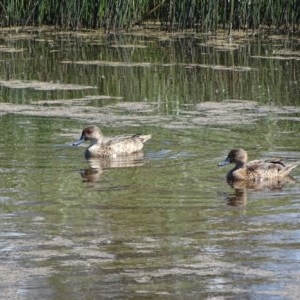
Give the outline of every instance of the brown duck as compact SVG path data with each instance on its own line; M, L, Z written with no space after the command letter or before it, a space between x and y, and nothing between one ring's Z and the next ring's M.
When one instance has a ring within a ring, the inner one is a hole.
M278 159L256 160L251 161L247 163L248 157L247 152L242 149L232 149L229 153L226 159L222 162L217 165L222 166L231 163L235 163L235 167L227 173L227 181L250 180L258 180L278 178L279 179L288 176L293 169L300 165L300 161L295 162L288 165L285 165L283 161Z
M105 139L100 129L96 126L91 125L83 129L81 136L77 141L73 143L73 146L77 146L82 143L86 141L90 141L90 144L84 153L86 159L95 158L107 157L111 157L111 158L123 155L124 156L141 151L144 145L144 143L152 137L151 135L142 135L138 134L129 136L120 136L114 137L110 139Z

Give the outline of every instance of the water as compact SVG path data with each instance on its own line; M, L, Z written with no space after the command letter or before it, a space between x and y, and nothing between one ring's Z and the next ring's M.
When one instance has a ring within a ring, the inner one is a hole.
M229 167L217 168L218 164L232 147L241 146L248 150L250 159L279 156L291 162L300 159L298 139L299 125L299 64L297 59L284 60L251 58L281 48L281 44L270 40L242 42L237 51L220 51L193 37L165 39L149 36L124 35L114 39L100 36L96 38L37 34L30 32L31 39L3 39L3 45L24 48L24 52L2 53L2 68L8 68L10 78L1 77L0 97L1 101L0 192L0 298L7 299L277 299L297 299L299 294L299 222L300 168L293 172L293 181L281 185L246 187L228 185L224 179ZM102 171L93 172L83 156L84 147L70 147L87 123L97 123L107 136L128 133L152 133L153 137L145 146L144 156L130 161L121 159L116 163L104 162ZM152 66L111 66L115 61L148 63ZM26 80L32 87L8 87L12 80ZM251 70L220 70L220 66L248 66ZM66 89L58 84L73 84L93 88ZM86 60L99 63L85 65L65 63L70 60L77 61ZM146 47L116 47L125 44L139 43ZM45 88L45 83L52 84L52 89L34 90L33 85ZM295 52L296 45L290 40L286 44ZM110 62L99 66L100 60Z

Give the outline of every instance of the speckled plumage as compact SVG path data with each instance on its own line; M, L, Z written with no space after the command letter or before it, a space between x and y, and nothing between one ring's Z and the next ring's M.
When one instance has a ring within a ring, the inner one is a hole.
M90 141L90 144L86 150L84 154L87 159L92 158L111 157L115 157L123 155L129 155L141 151L144 143L152 137L151 135L142 135L138 134L130 136L119 136L108 139L105 140L101 131L97 126L92 125L85 128L82 132L81 136L78 141L74 142L72 146L76 146L86 141Z
M289 175L291 171L295 168L300 165L300 161L287 165L285 165L283 161L278 159L256 160L251 161L247 163L248 156L246 151L242 149L232 149L229 153L225 161L218 165L221 166L231 163L236 163L235 167L227 173L227 180L231 181L244 180L257 180L277 178L282 178Z

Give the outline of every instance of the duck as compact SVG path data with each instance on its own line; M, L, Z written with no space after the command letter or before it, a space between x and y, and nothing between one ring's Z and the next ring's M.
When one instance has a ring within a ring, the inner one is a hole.
M240 148L230 150L229 154L224 161L219 163L218 166L223 166L231 163L235 163L235 167L227 173L226 177L228 181L255 181L273 179L278 179L283 178L290 175L291 171L300 165L300 161L295 162L287 165L279 159L254 160L248 162L248 155L245 150Z
M78 146L86 141L90 141L90 144L85 151L84 155L86 159L97 158L114 158L118 156L125 156L133 154L138 152L142 150L145 142L152 138L152 134L144 135L138 134L127 136L117 136L110 139L105 139L100 128L94 125L92 125L84 128L80 137L78 140L72 143L73 146Z

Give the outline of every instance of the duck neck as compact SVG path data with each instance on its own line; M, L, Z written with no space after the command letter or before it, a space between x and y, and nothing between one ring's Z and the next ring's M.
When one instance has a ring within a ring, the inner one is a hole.
M90 139L90 146L89 147L93 146L94 145L101 145L103 143L103 139L101 138L94 138Z
M235 169L242 168L244 167L246 163L242 161L238 161L240 162L236 162L236 164Z

